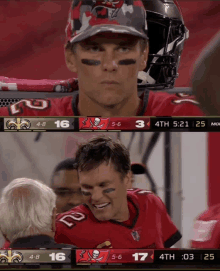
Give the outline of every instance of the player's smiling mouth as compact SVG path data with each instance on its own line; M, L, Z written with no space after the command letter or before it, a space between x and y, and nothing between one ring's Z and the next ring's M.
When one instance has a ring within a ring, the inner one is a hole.
M97 204L92 204L94 208L95 206L95 208L101 210L99 209L104 209L106 207L110 205L110 201L109 203Z

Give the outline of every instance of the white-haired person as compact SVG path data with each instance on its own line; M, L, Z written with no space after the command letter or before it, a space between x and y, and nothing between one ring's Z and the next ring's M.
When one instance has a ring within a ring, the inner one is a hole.
M40 181L26 178L19 178L10 182L2 191L0 202L0 228L3 235L10 243L10 248L61 248L65 247L74 248L73 246L55 243L54 239L55 229L56 207L56 196L52 189Z

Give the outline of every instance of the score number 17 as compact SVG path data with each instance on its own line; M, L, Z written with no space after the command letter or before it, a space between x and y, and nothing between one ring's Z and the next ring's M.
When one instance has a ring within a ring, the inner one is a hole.
M133 256L131 257L134 257L134 260L137 261L145 261L148 256L148 253L135 253L131 255Z

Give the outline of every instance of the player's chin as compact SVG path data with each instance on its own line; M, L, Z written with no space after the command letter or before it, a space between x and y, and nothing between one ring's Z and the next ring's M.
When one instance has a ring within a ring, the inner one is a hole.
M100 100L100 104L102 104L104 108L105 107L107 109L113 109L117 107L117 106L123 102L124 99L125 98L119 95L114 95L116 96L106 96L104 99Z
M95 216L97 220L102 221L107 221L111 219L112 218L108 215L110 214L105 215L101 215L95 214L93 215Z
M94 207L95 206L90 206L90 209L97 220L102 221L107 221L111 219L111 204L109 204L106 208L105 206L106 210L99 210Z

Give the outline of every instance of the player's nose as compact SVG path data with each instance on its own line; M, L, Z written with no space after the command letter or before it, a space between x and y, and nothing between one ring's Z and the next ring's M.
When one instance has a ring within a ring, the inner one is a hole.
M102 194L101 190L97 189L95 190L94 190L91 196L91 199L92 203L95 203L100 202L98 201L102 198Z
M116 59L115 54L113 50L107 50L109 51L105 51L104 55L103 53L102 65L104 70L107 71L116 71L118 68L118 64Z
M73 204L71 205L77 206L83 203L83 199L82 196L75 195L70 198L69 199L68 204Z

